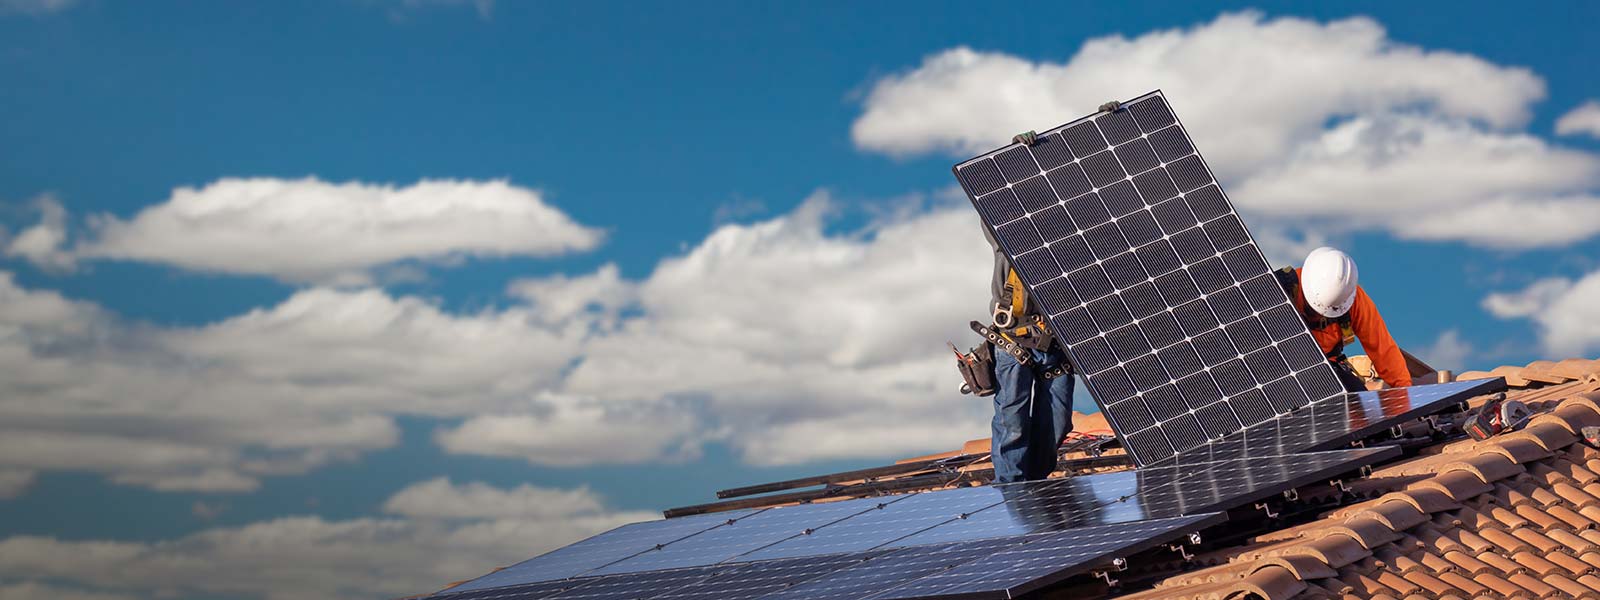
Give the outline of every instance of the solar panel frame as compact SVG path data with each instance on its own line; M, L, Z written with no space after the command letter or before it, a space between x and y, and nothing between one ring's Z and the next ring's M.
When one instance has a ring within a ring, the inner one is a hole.
M1288 329L1283 308L1294 309L1191 137L1158 90L1126 102L1120 110L1092 114L1043 133L1039 146L1012 144L954 165L954 174L1064 347L1092 395L1139 466L1153 464L1314 402L1345 393L1303 321ZM1281 390L1286 377L1306 393L1275 398L1262 391L1269 385ZM1128 365L1153 355L1167 371L1167 382L1142 362L1130 375ZM1152 313L1151 289L1166 303ZM1189 350L1202 359L1199 378Z

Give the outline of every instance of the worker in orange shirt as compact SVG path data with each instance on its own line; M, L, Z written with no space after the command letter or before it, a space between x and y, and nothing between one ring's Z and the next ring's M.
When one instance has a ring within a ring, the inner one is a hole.
M1301 313L1313 336L1333 364L1342 382L1348 391L1362 391L1367 388L1344 354L1344 346L1359 340L1381 379L1391 387L1411 386L1412 381L1404 356L1388 330L1373 301L1357 283L1357 269L1354 260L1343 252L1329 247L1319 247L1308 254L1301 269L1286 267L1274 273Z

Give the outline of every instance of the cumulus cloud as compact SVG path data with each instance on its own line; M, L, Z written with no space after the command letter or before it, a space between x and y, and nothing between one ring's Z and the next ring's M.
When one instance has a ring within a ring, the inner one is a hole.
M225 178L199 188L178 187L167 201L144 209L127 220L103 213L89 218L90 232L74 251L83 258L132 260L167 264L198 271L270 276L291 282L359 284L371 282L376 270L403 261L447 262L464 257L547 256L595 248L604 236L598 231L581 225L545 202L539 192L500 181L426 180L407 186L360 183L329 183L317 179Z
M8 584L0 580L0 600L37 600L43 598L48 598L52 600L134 600L134 596L118 593L90 591L35 582L27 582Z
M372 289L307 288L276 304L199 326L167 327L127 321L92 304L21 286L0 272L0 470L98 472L119 483L173 491L241 492L256 489L264 477L298 473L396 444L400 414L443 420L434 438L448 452L519 458L547 466L691 460L706 443L727 443L751 463L772 464L845 457L886 457L944 449L983 434L986 405L959 397L942 343L971 338L962 324L983 310L989 253L971 209L956 205L898 213L855 231L828 233L829 199L820 193L792 213L757 223L725 225L686 253L665 259L646 277L631 280L609 265L587 275L526 279L508 286L509 306L455 313L423 299Z
M4 254L9 257L22 258L42 269L53 272L68 272L75 269L76 260L72 253L62 248L67 239L67 212L58 200L51 196L46 195L35 200L33 204L41 215L40 222L21 231L4 246Z
M388 499L382 508L387 513L411 517L455 519L510 518L553 519L581 513L596 513L602 510L601 499L586 488L566 489L549 489L526 484L510 489L501 489L478 481L456 486L446 476L411 485Z
M36 475L33 471L18 469L0 469L0 499L14 498L23 494L34 482Z
M1483 307L1497 317L1508 319L1522 318L1531 320L1538 329L1542 345L1551 356L1566 357L1583 356L1600 347L1600 307L1593 300L1600 296L1600 271L1594 271L1576 280L1563 277L1555 277L1539 280L1518 291L1492 293L1483 300Z
M41 536L16 536L0 540L0 577L21 583L0 586L0 598L81 598L85 600L117 600L130 593L145 597L197 597L240 596L273 600L297 598L395 598L438 589L450 582L481 574L628 522L655 518L654 513L615 511L587 489L566 490L521 486L506 490L480 483L457 485L441 479L418 483L393 495L386 504L398 516L331 521L316 517L288 517L236 527L207 529L181 538L151 542L105 540L71 541ZM84 589L61 590L37 582L52 579L70 580Z
M862 231L831 235L824 231L831 200L819 193L789 215L753 224L723 226L686 254L665 260L643 281L616 281L604 270L588 280L607 283L567 288L570 293L592 288L598 295L588 299L563 295L555 307L590 306L594 331L559 388L569 405L553 400L547 411L479 417L438 436L450 451L524 457L545 461L580 432L613 431L594 447L611 446L613 437L637 440L608 451L629 452L655 445L678 429L669 415L693 416L704 439L729 442L747 462L773 464L852 456L878 456L945 448L981 434L986 405L965 401L955 393L955 375L941 349L945 340L971 337L962 325L982 310L990 255L970 208L943 205L875 223ZM618 416L641 410L657 410L661 416L645 420L640 431L616 425ZM548 281L532 280L511 286L522 293L547 288ZM600 304L616 297L632 301L607 315ZM565 427L562 414L583 427Z
M1227 14L1197 27L1092 39L1065 62L1034 61L1001 53L955 48L932 55L916 68L879 79L870 88L851 134L860 149L900 156L936 152L965 155L991 150L1017 131L1046 127L1083 114L1108 99L1126 99L1159 87L1168 95L1238 206L1257 229L1272 230L1271 240L1290 242L1311 232L1339 236L1361 231L1385 231L1402 238L1513 248L1562 245L1600 233L1600 155L1557 147L1519 131L1546 90L1542 80L1526 68L1497 65L1472 55L1428 49L1393 41L1376 21L1361 17L1323 23L1249 13Z
M1585 134L1593 137L1600 138L1600 101L1589 100L1559 118L1556 123L1556 132L1561 135L1572 135Z
M1473 346L1461 337L1459 330L1452 328L1441 333L1430 346L1421 350L1420 355L1422 359L1435 369L1444 370L1460 370L1466 368L1468 360L1474 352Z

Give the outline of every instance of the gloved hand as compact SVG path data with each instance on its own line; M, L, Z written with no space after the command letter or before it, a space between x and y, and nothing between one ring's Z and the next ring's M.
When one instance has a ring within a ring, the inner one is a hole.
M1013 137L1012 142L1031 146L1037 143L1038 136L1035 131L1030 130L1016 135Z

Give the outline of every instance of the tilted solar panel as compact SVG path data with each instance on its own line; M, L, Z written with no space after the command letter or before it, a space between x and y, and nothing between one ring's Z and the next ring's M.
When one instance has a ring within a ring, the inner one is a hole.
M1116 111L1096 113L1044 133L1034 146L1014 144L955 165L955 174L1055 333L1138 464L1149 465L1317 401L1345 393L1339 381L1180 122L1158 90L1130 101Z

